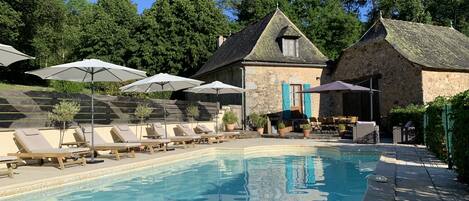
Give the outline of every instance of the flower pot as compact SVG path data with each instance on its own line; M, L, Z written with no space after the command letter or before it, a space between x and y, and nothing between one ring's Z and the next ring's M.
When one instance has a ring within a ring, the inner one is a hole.
M264 128L262 127L263 128L258 128L256 129L259 134L262 135L264 132Z
M226 130L230 132L234 131L235 127L235 124L226 124Z
M288 128L280 128L282 129L278 129L279 136L281 137L285 137L287 132L288 132Z
M303 130L304 138L308 138L310 136L311 130L312 129L307 129L309 130Z

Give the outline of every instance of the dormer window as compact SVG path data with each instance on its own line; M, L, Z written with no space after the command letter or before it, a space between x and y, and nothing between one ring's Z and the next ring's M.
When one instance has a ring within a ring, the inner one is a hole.
M282 51L284 56L297 57L298 57L298 39L283 38L282 41Z
M301 36L301 35L296 29L291 26L285 26L280 32L279 36L281 43L281 48L284 56L291 57L299 57L299 45L298 41Z

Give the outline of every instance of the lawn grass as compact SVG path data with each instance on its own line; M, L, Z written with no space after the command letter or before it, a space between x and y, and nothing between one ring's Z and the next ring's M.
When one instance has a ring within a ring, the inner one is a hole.
M9 90L26 91L54 91L54 89L50 87L35 86L21 85L12 84L4 83L0 83L0 90L4 91L5 90Z

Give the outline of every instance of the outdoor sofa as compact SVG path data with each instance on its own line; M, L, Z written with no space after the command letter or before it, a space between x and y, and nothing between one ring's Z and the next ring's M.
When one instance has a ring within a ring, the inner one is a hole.
M89 154L90 150L87 148L54 148L39 131L38 129L16 129L14 135L14 140L20 150L16 153L9 153L8 156L15 156L22 159L40 159L42 163L43 159L53 159L57 160L59 169L64 169L66 165L77 164L86 165L85 155ZM74 160L67 160L72 159Z

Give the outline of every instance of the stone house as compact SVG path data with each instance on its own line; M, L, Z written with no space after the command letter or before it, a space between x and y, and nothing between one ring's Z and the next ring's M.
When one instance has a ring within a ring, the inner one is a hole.
M288 18L281 10L277 9L259 21L249 25L241 31L226 38L219 38L219 47L213 55L193 77L206 82L219 81L247 89L246 93L239 95L223 95L219 98L222 105L230 104L243 105L244 114L248 115L253 112L265 114L276 114L280 117L287 118L297 118L317 116L319 111L319 95L294 93L320 84L321 78L328 59L315 46ZM203 95L189 95L204 100L215 98L213 96ZM188 99L196 99L194 97Z
M446 27L380 18L362 37L358 42L343 51L336 64L332 69L334 80L340 80L365 86L370 86L370 81L374 89L379 89L380 93L375 94L373 100L373 119L378 120L386 117L391 108L398 106L405 106L409 104L421 104L431 101L438 96L450 96L469 89L469 38L451 27ZM370 96L368 92L359 94L352 94L334 95L330 104L334 114L357 115L363 120L368 120L370 116Z

